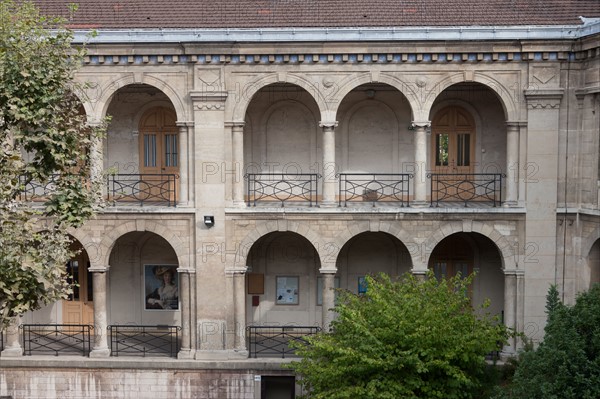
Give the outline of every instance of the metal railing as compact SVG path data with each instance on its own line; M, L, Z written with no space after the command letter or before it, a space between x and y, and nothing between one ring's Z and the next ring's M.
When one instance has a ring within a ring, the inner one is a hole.
M19 327L22 331L23 335L23 349L25 355L42 354L51 354L55 356L64 355L77 355L88 356L90 351L90 336L94 326L88 325L68 324L24 324Z
M179 177L175 174L112 174L107 176L107 199L115 204L120 203L137 203L142 206L147 205L157 205L176 206L176 179Z
M54 174L49 176L48 180L43 184L36 180L31 179L28 175L20 175L19 178L20 184L24 186L24 188L19 197L20 201L45 201L54 192L54 188L59 174Z
M280 202L283 208L285 201L296 202L308 202L310 206L317 205L318 187L318 180L321 176L318 174L272 173L262 173L258 174L249 174L245 175L247 182L247 191L248 205L256 206L257 202Z
M158 325L108 325L111 354L113 356L153 356L176 357L179 349L179 332L182 328L178 326Z
M475 173L471 174L449 173L431 173L427 175L431 182L431 206L439 206L439 202L456 202L463 203L466 208L469 203L490 203L495 207L501 205L502 193L502 179L505 175L498 173Z
M376 202L389 202L400 203L400 207L409 206L409 197L410 179L414 176L409 174L371 173L342 173L338 175L339 179L339 206L347 206L347 202L371 202L374 207Z
M305 337L316 334L321 331L321 327L307 326L281 326L277 327L271 326L247 326L246 330L249 352L249 356L254 358L263 357L279 357L283 358L295 356L295 350L289 347L290 342L295 341L306 342Z

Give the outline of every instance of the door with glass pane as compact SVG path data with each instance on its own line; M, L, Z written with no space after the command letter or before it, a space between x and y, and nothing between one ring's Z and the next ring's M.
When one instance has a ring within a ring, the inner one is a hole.
M71 286L72 292L67 299L63 300L63 324L86 324L93 325L94 321L93 290L92 286L93 282L93 276L89 269L89 260L86 252L82 249L80 245L74 245L75 250L80 252L68 262L66 266L67 281Z
M147 111L141 119L139 135L140 153L140 164L141 182L139 186L140 196L145 197L150 201L164 200L175 201L179 174L179 156L178 129L176 125L176 116L174 112L162 107L156 107Z
M450 199L462 200L465 195L469 196L474 188L468 181L473 177L468 175L474 173L475 124L471 115L461 107L450 106L437 113L432 123L432 130L431 171L435 174L450 174L454 175L441 176L435 180L432 195Z

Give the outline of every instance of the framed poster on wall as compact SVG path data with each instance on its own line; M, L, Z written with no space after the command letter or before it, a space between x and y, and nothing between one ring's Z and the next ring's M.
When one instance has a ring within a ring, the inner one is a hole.
M297 305L299 302L299 276L276 276L276 305Z
M173 265L144 265L144 273L143 277L144 289L144 310L154 310L171 311L179 309L178 281L177 266Z

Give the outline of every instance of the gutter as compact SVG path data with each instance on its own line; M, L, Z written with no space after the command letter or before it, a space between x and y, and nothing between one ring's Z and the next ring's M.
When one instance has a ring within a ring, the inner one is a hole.
M384 28L374 27L352 28L247 28L195 29L163 29L159 28L145 29L74 29L74 43L103 44L132 43L191 43L284 42L353 42L376 41L469 41L492 40L545 40L576 39L600 33L600 18L582 18L584 25L530 26L469 26L447 27L394 27ZM95 32L95 37L89 34Z

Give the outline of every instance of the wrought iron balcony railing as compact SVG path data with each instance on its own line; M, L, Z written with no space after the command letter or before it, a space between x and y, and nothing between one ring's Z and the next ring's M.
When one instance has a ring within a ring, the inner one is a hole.
M502 193L502 179L505 175L497 173L475 173L471 174L449 173L431 173L426 176L430 178L431 184L431 206L439 206L439 202L457 202L462 203L466 208L469 204L476 203L490 203L495 207L501 205Z
M176 183L178 176L174 174L108 174L107 189L108 200L115 204L123 204L136 203L142 206L151 205L176 206Z
M40 355L50 354L55 356L64 355L77 355L88 356L90 351L90 337L93 326L89 325L67 324L24 324L20 326L23 335L23 349L25 355Z
M263 357L279 357L283 358L295 356L295 351L288 345L293 341L306 342L306 337L312 335L316 334L321 331L321 327L305 326L248 326L246 330L249 352L249 356L254 358Z
M317 205L318 187L318 180L321 176L317 174L274 173L262 173L258 174L247 174L247 195L248 205L256 206L257 202L280 202L283 208L285 201L294 202L308 202L310 206Z
M409 174L369 173L343 173L339 175L339 206L347 206L347 202L371 202L374 207L377 202L397 203L403 207L409 205L409 196L410 180L413 176Z
M43 201L47 200L49 196L54 190L54 186L55 186L58 175L55 174L50 176L47 182L43 183L32 179L27 175L20 175L20 183L24 186L24 190L20 194L20 201Z
M108 325L109 332L111 356L153 356L176 357L179 349L179 332L182 328L178 326L158 325Z
M143 206L147 205L176 207L177 195L177 182L178 176L174 174L112 174L107 176L107 200L114 205L124 204L123 205L137 204ZM20 176L21 182L24 186L24 190L20 195L20 200L36 202L42 202L48 199L53 190L58 175L52 175L50 179L43 184L35 180L28 179L26 175Z

